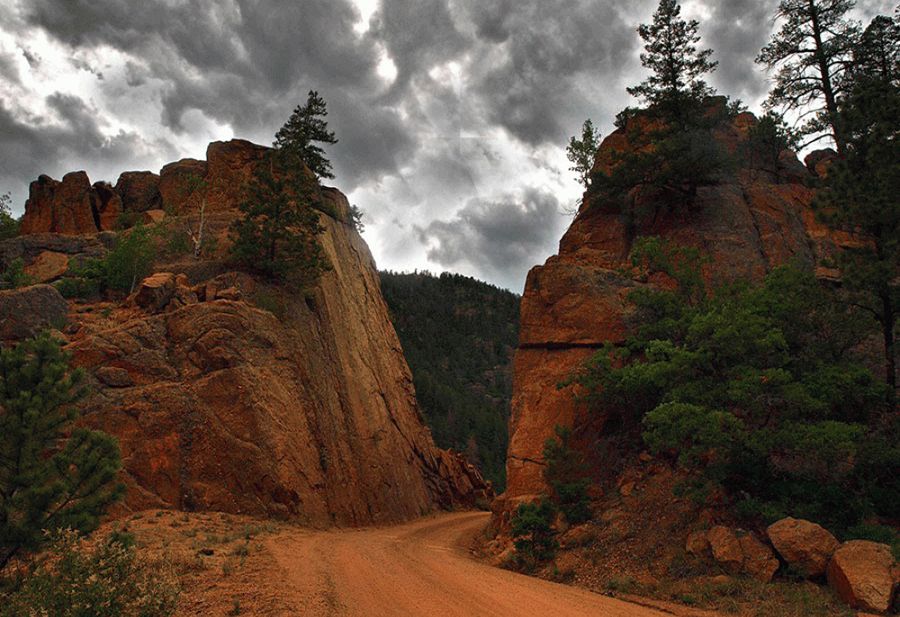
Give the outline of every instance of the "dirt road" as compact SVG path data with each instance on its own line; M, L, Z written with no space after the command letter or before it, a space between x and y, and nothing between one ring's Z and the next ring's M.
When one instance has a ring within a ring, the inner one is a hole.
M406 617L429 616L453 617L460 616L546 616L663 617L664 613L574 588L529 577L481 564L467 554L466 547L477 532L487 523L486 513L458 513L438 516L391 528L276 535L267 539L267 548L273 555L283 577L281 591L298 615L311 616L340 615L380 617L397 615Z

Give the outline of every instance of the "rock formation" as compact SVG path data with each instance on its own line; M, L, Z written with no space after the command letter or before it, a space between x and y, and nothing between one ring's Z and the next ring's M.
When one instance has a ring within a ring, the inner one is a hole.
M747 131L757 120L745 112L717 132L716 138L741 162L737 171L714 186L700 187L694 207L677 212L665 211L638 223L635 233L629 233L625 215L606 204L585 202L560 242L559 253L529 272L522 300L520 342L514 361L514 380L507 465L508 489L496 506L497 512L508 512L518 501L531 500L547 490L543 477L542 449L546 439L553 436L554 426L589 422L602 426L603 418L588 418L577 402L574 386L558 388L591 355L606 343L622 343L631 328L631 310L625 297L640 283L623 274L634 235L658 235L676 244L697 247L710 258L703 275L710 282L722 282L740 277L759 279L776 266L794 259L811 265L848 239L837 237L816 221L811 208L812 192L802 181L811 175L792 152L782 152L776 171L755 168L742 146L747 142ZM627 134L642 127L640 114L605 139L598 152L596 167L613 164L615 153L629 149ZM820 168L824 156L811 159Z
M787 564L793 567L805 577L822 577L825 573L827 564L840 543L830 532L819 525L805 520L790 518L785 518L774 523L767 528L767 534L774 547Z
M828 583L836 592L841 599L854 608L879 612L886 612L891 606L892 595L897 582L893 555L889 546L865 540L853 540L843 544L837 549L828 565L827 572Z
M229 270L227 261L184 256L159 264L159 272L143 282L125 303L71 303L65 333L76 365L86 370L94 392L85 403L85 422L114 434L121 444L127 488L126 508L170 507L285 516L317 525L359 525L408 519L441 507L469 505L491 493L478 472L459 455L436 448L419 412L409 371L382 298L374 262L364 241L349 222L349 203L336 189L323 190L335 217L322 214L322 244L331 267L313 289L290 291ZM127 213L166 209L171 230L181 230L204 198L212 218L207 229L224 243L245 183L266 148L238 140L209 145L209 161L184 160L164 167L159 175L133 171L122 174L107 202L99 198L109 185L90 185L84 173L57 183L45 177L33 184L23 235L0 246L0 262L22 257L29 268L52 252L73 260L104 254L113 234L97 234L105 217L97 204L116 202ZM58 234L94 233L71 239Z

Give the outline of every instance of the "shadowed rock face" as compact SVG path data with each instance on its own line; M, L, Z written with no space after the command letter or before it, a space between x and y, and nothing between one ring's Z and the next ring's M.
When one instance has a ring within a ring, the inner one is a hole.
M322 215L322 244L331 267L314 288L300 292L274 287L245 274L228 273L226 263L193 261L166 263L125 304L71 305L66 333L75 364L87 370L94 392L84 404L86 423L115 435L121 444L127 488L126 510L160 507L285 516L318 525L359 525L409 519L439 508L470 505L492 493L477 471L459 456L436 448L419 412L410 373L383 301L374 262L364 241L348 222L349 203L336 189L322 191L338 218ZM182 161L163 169L158 186L163 201L185 171L206 169L207 209L214 214L209 233L220 231L220 246L227 241L227 225L239 215L233 209L263 148L239 141L210 145L210 162ZM99 242L69 247L55 233L14 238L0 255L21 256L29 263L50 248L70 254L104 250ZM187 216L196 217L195 201L179 205ZM144 202L130 193L124 204Z
M543 477L542 451L545 440L553 436L554 425L589 424L595 428L602 427L603 418L589 418L577 403L575 387L557 388L594 352L608 342L621 343L630 331L632 311L626 299L629 292L642 283L623 274L634 235L660 236L675 244L696 247L712 259L704 267L704 278L713 285L738 278L760 279L775 267L793 260L812 265L850 240L831 233L815 220L811 207L813 192L802 183L808 173L793 153L783 151L777 172L754 168L751 158L740 148L746 141L747 129L757 121L751 114L741 114L728 126L718 131L717 139L739 159L738 169L718 184L701 188L694 207L678 213L662 211L638 224L636 234L628 234L624 215L600 203L585 203L560 242L559 253L529 272L521 304L520 345L514 360L514 380L507 465L508 485L504 501L496 503L497 511L504 512L521 500L530 500L547 490ZM631 125L606 137L598 152L596 168L613 164L615 153L628 150L628 131L649 124L638 115Z

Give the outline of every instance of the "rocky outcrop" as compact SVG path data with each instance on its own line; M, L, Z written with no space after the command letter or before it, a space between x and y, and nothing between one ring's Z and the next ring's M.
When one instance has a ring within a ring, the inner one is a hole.
M160 271L140 282L126 301L98 306L78 303L70 307L67 333L74 363L88 372L93 394L84 402L86 423L115 435L122 449L127 494L124 509L156 507L226 511L288 517L315 525L359 525L408 519L436 509L469 506L492 496L488 483L458 454L437 449L420 415L408 367L381 296L376 268L367 247L348 221L350 204L338 190L325 188L322 195L334 217L322 214L322 245L330 267L314 288L302 290L275 286L243 273L223 272L226 262L182 256L158 265ZM186 229L196 219L200 202L206 200L207 232L223 245L244 187L266 148L237 140L210 145L208 162L187 159L164 167L158 178L144 173L123 174L109 202L146 215L164 205L173 230ZM6 263L21 257L30 269L50 260L48 250L70 261L103 255L115 239L113 234L74 236L45 233L24 235L0 244L0 259ZM34 288L55 296L15 313L42 315L52 305L65 317L65 303L53 287ZM0 300L0 306L18 307L20 303ZM36 209L33 220L43 220L45 213ZM24 330L16 327L9 334L17 338ZM108 191L107 184L84 190Z
M45 329L63 327L67 316L67 304L65 300L54 287L47 285L35 285L19 289L0 291L0 340L5 342L18 341L32 336Z
M93 194L89 178L84 171L67 173L60 182L43 174L29 186L29 197L25 205L25 213L21 222L20 233L25 234L48 232L69 235L93 233L98 232L98 222L95 217Z
M635 324L627 296L633 289L647 282L630 278L628 256L634 237L656 235L676 244L695 247L710 258L702 274L711 285L739 278L759 279L775 267L793 260L812 265L850 239L836 236L815 220L811 205L813 193L802 181L812 176L791 152L783 151L778 170L756 169L742 146L755 119L751 114L741 114L715 135L741 162L738 170L715 185L700 187L693 207L676 211L663 209L632 224L615 206L587 199L560 242L559 253L529 272L521 304L520 344L514 359L514 380L507 465L508 487L503 499L497 503L497 512L508 512L520 501L533 499L547 490L543 476L542 450L545 440L553 436L555 424L590 426L592 431L602 431L605 418L589 415L577 401L577 386L556 387L569 379L582 363L606 343L621 344ZM596 161L597 168L615 164L616 154L628 149L631 131L648 129L640 114L603 140ZM599 461L599 467L614 467L615 461Z
M457 456L437 449L419 414L409 372L380 295L375 268L364 242L349 226L324 216L323 246L333 267L313 292L292 298L245 275L227 275L189 288L187 279L171 273L157 273L141 283L129 303L139 309L123 322L105 329L82 328L71 345L76 363L95 375L99 392L89 404L91 424L117 435L123 450L131 508L168 507L291 516L316 524L356 525L407 519L439 507L469 504L488 490L477 471ZM278 316L255 306L251 299L277 295L281 306Z
M821 526L805 520L790 518L785 518L767 527L767 535L778 553L787 564L808 578L820 577L825 574L827 564L837 548L839 543L833 535Z
M183 215L198 211L204 199L210 212L225 212L235 209L244 198L244 189L268 148L240 139L211 143L207 150L207 160L184 159L164 166L158 174L147 171L122 172L114 187L105 181L92 184L84 171L69 173L59 182L45 175L32 182L20 233L24 235L47 233L78 235L114 230L121 225L140 220L146 223L159 222L164 211L177 215Z
M130 212L144 212L150 210L161 209L162 202L159 189L160 179L159 175L146 171L136 171L132 172L125 172L121 174L115 186L115 190L122 200L123 209Z
M890 607L897 581L892 570L894 560L889 546L865 540L853 540L843 544L836 550L827 567L827 579L829 584L843 601L855 608L885 613Z

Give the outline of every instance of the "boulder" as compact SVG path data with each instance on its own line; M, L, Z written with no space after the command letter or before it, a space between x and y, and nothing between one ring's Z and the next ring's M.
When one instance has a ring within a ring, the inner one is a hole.
M771 548L758 539L753 535L748 533L739 537L739 541L743 555L742 572L764 583L770 582L780 565Z
M767 530L768 537L778 553L787 564L793 567L808 578L819 577L825 574L827 564L839 544L838 540L829 532L817 524L801 519L785 518L769 526Z
M83 171L67 173L60 182L45 175L41 176L29 186L29 197L25 205L25 213L21 221L20 234L30 234L48 232L69 235L96 233L98 229L98 222L95 218L94 203L94 194L87 174Z
M114 388L121 388L133 386L134 382L127 370L119 367L103 366L96 371L95 375L99 381L108 386Z
M24 269L25 273L31 277L35 282L44 283L52 281L60 277L66 273L69 267L69 258L67 254L51 251L42 251Z
M597 536L597 531L595 526L591 523L588 523L576 526L569 529L559 537L559 541L562 548L568 548L584 546L589 544L595 540Z
M129 300L133 304L151 313L158 313L166 307L175 295L176 291L176 274L167 272L153 274L142 280L140 284Z
M852 540L839 546L827 566L827 579L829 585L843 601L854 608L879 612L885 612L890 608L895 585L895 579L892 572L894 560L890 547L884 544L863 540Z
M160 175L147 171L123 172L116 183L115 190L121 198L123 209L129 212L144 212L161 208L162 202L160 191Z
M32 336L45 329L61 327L66 320L68 308L66 301L54 287L41 284L18 289L0 291L0 340L6 341L21 340Z
M714 558L724 569L732 574L745 574L753 577L762 582L769 582L779 567L779 563L771 549L751 534L742 531L738 531L722 526L715 526L708 532L707 537Z
M148 225L152 225L160 222L164 220L166 216L165 211L160 209L151 209L143 212L141 219L144 224Z
M700 557L708 555L711 549L707 531L702 530L700 531L691 532L686 539L685 548L687 553Z
M714 559L723 567L728 571L734 574L740 573L742 569L744 556L740 541L736 534L732 529L720 525L711 528L707 536Z

